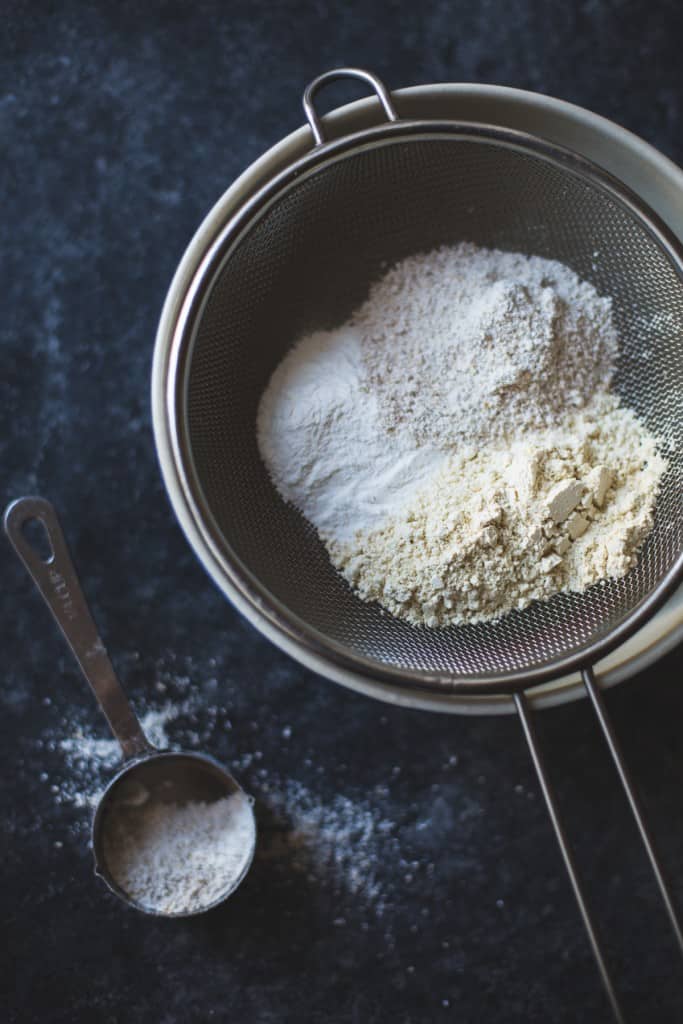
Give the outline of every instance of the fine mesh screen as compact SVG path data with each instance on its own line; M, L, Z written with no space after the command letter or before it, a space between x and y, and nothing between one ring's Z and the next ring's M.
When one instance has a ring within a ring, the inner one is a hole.
M354 152L297 182L279 197L237 244L218 273L197 328L195 344L186 367L187 449L202 493L219 528L226 557L237 560L295 616L349 653L403 669L459 677L525 670L571 653L609 633L633 606L654 589L683 547L681 507L683 340L683 285L668 257L636 217L587 178L562 169L541 157L485 142L442 137L407 138ZM258 399L279 359L303 331L340 324L365 297L370 283L390 263L409 254L459 240L561 260L613 299L622 348L615 388L664 441L671 464L659 501L656 525L636 569L621 580L598 585L582 596L561 595L490 624L431 630L412 627L357 599L332 568L312 526L279 498L260 459L254 434Z

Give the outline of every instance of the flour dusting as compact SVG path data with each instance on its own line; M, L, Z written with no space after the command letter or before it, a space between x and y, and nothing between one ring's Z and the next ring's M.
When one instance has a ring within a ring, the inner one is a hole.
M268 801L286 823L286 831L280 834L284 842L271 841L270 849L281 856L283 844L294 867L317 881L329 879L336 888L373 905L377 914L382 915L386 900L386 884L382 882L383 868L387 855L401 858L395 825L388 819L380 816L369 802L353 799L340 793L326 801L318 797L302 783L292 780L281 783L277 780L266 780L264 790Z

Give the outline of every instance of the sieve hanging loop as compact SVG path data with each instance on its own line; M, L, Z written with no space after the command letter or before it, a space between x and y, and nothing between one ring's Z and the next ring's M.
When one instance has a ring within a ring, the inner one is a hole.
M312 81L305 90L303 96L303 106L305 114L313 134L316 147L325 142L321 121L315 109L313 101L316 93L322 86L329 82L345 78L357 79L370 85L376 94L384 110L389 121L397 121L399 118L389 92L381 80L371 72L358 68L338 68L322 74Z

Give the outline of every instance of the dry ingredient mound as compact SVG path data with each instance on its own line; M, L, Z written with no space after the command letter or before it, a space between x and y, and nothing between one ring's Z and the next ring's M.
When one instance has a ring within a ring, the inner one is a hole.
M496 437L512 437L527 429L552 425L567 411L585 406L596 392L608 389L619 344L611 315L612 303L563 264L523 254L484 249L465 243L406 258L394 266L370 291L368 299L351 319L364 336L364 359L371 389L377 394L387 429L407 429L420 443L431 442L444 449L465 441L487 442Z
M257 424L260 451L277 489L315 524L335 564L363 600L377 601L392 613L417 625L440 626L490 619L561 591L583 591L598 580L622 576L635 564L639 549L652 526L656 496L666 466L648 429L609 391L619 348L610 301L560 263L535 257L483 249L467 243L404 259L374 284L364 305L339 329L304 336L277 367L261 400Z
M404 510L377 530L359 536L349 545L329 544L332 560L364 600L377 600L392 613L418 625L437 626L486 620L564 590L582 590L601 579L620 577L636 564L638 549L653 525L653 497L666 464L632 412L619 406L614 397L605 395L559 427L503 444L493 444L476 453L457 453Z
M107 865L113 877L128 896L147 909L168 914L192 913L207 907L222 897L247 866L254 839L253 817L246 797L237 792L214 802L167 803L153 798L141 803L120 804L112 811L105 835L104 848Z

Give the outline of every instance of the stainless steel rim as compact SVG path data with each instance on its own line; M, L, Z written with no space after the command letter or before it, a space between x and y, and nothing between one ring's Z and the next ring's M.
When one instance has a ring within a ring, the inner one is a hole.
M490 126L455 121L394 121L319 145L278 174L238 209L216 238L197 268L184 298L170 342L166 366L164 411L178 484L200 539L220 570L219 583L229 597L235 589L259 618L263 618L284 640L339 670L409 692L467 695L508 694L542 684L600 660L625 641L663 604L683 575L683 553L655 589L632 610L610 634L546 665L521 672L455 678L443 673L417 672L388 667L349 652L320 635L270 595L229 549L211 515L193 471L188 445L185 417L185 371L191 356L195 330L215 278L242 236L290 186L335 161L362 150L403 141L407 137L429 139L444 137L489 143L538 156L555 165L582 175L635 215L668 256L683 279L683 255L679 243L654 212L647 208L626 186L588 160L567 149L526 134Z

